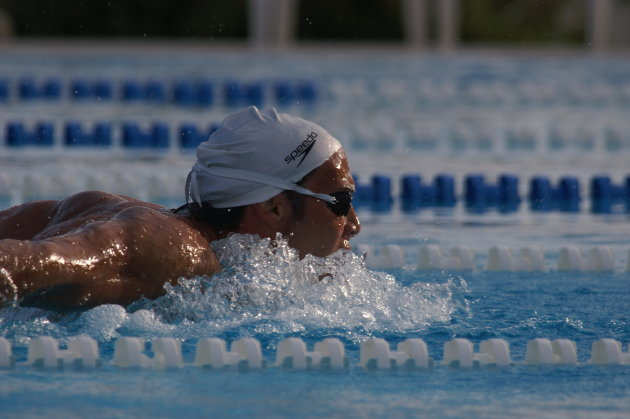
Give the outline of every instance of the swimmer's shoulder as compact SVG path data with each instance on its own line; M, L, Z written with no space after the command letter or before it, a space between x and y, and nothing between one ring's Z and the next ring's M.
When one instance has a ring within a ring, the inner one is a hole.
M83 225L92 221L108 220L128 208L139 207L164 211L164 208L158 205L137 200L126 196L97 191L87 191L72 195L64 199L35 201L15 206L0 212L0 239L8 238L25 240L33 238L49 230L54 231L66 232L75 227Z
M209 244L214 238L201 226L188 217L179 215L162 206L128 197L100 192L85 192L69 198L61 210L67 214L75 214L76 218L83 219L91 218L94 222L79 229L90 236L102 247L111 246L111 242L122 243L126 260L126 272L143 283L144 295L152 297L159 295L164 282L176 283L178 278L199 275L210 275L222 269Z
M114 214L130 207L143 207L157 209L164 208L159 205L138 200L127 196L114 194L100 191L85 191L73 195L65 199L58 201L55 208L56 215L61 219L67 219L95 213Z
M0 240L5 239L15 239L20 240L29 239L47 226L55 213L56 207L59 201L53 200L47 200L43 201L36 201L22 204L0 211Z
M125 240L126 246L129 251L129 268L132 275L137 278L144 279L156 287L151 291L147 290L145 296L158 296L164 282L176 283L178 279L183 277L188 278L199 275L211 275L221 270L220 264L209 243L215 238L192 220L165 210L140 206L127 208L119 213L113 220L125 226Z
M120 195L96 191L89 191L74 195L61 202L58 206L55 221L62 222L70 220L67 224L78 221L82 222L79 226L101 221L106 223L98 223L99 228L106 229L108 224L114 229L119 229L128 237L140 239L145 238L149 241L161 242L167 237L171 242L202 243L208 243L194 223L186 217L175 214L170 210L160 205Z
M210 241L216 240L216 236L209 228L205 228L199 223L188 217L175 213L163 207L142 205L134 205L125 207L114 216L111 220L121 223L129 228L128 233L138 237L146 237L151 238L151 240L173 244L186 246L193 245L209 249L208 245Z

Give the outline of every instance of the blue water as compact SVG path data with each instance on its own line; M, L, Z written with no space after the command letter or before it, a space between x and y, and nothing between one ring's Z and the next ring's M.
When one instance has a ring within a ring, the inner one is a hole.
M383 213L360 209L363 230L355 245L399 244L404 252L404 267L370 271L359 254L342 252L324 260L309 258L301 261L283 245L270 254L266 243L239 236L219 247L220 256L231 268L213 278L195 278L168 289L164 298L138 302L127 308L107 304L82 313L61 315L36 309L0 308L0 334L12 342L18 365L12 370L0 370L0 416L4 418L53 416L76 417L322 417L626 417L630 411L630 366L605 367L588 364L592 342L602 338L618 339L626 352L630 341L630 273L628 267L630 232L628 213L592 214L585 195L579 212L532 212L524 203L514 213L468 212L460 205L447 210L429 208L410 214L397 209ZM504 172L516 173L522 182L535 174L578 176L585 186L591 176L604 172L620 181L628 172L628 149L623 136L613 151L603 137L608 128L625 129L630 62L625 57L523 57L492 54L436 57L305 54L279 56L275 61L245 54L166 53L149 55L13 53L0 62L0 68L8 77L33 76L140 77L170 79L179 75L268 80L281 76L315 79L322 90L315 108L293 106L290 110L322 122L345 143L353 170L362 180L378 172L397 178L404 173L417 172L426 180L443 171L453 174L460 186L464 174L482 172L490 178ZM156 173L182 180L193 156L171 149L167 155L134 155L115 146L109 151L15 150L0 146L0 193L5 179L10 186L7 203L66 194L90 184L172 205L178 202L181 185L161 177L167 196L150 195L147 188ZM75 118L87 123L102 118L120 122L129 117L146 122L158 118L174 125L189 118L204 124L218 120L230 109L220 105L207 109L113 103L80 105L66 101L0 104L0 125L16 118L32 122L44 115L59 124ZM95 371L39 371L25 364L29 339L47 334L65 342L82 333L98 340L103 366ZM174 371L120 370L111 363L116 338L133 335L148 340L161 336L181 338L186 367ZM212 371L192 366L197 339L215 336L230 342L244 336L259 339L267 366L262 372ZM437 366L425 371L365 371L358 366L360 343L371 337L382 337L392 345L411 337L423 338ZM274 367L277 343L290 336L302 338L309 347L326 337L338 337L344 345L350 366L345 372L289 371ZM440 365L444 343L459 336L475 343L497 336L509 342L513 367L460 369ZM488 272L484 267L489 247L543 247L547 269L543 272ZM469 272L419 270L416 266L420 245L469 246L475 253L476 270ZM576 341L579 366L524 366L527 341L541 337ZM586 250L596 246L611 247L615 257L613 272L561 272L556 268L559 249L572 245ZM550 145L550 129L559 125L570 134L589 127L592 137ZM509 142L508 130L532 129L534 141ZM313 279L321 272L333 273L333 280L321 284ZM424 83L412 96L404 87ZM414 122L422 123L414 138ZM25 180L26 172L40 176Z
M630 407L630 370L627 366L613 367L588 365L592 342L604 336L627 342L630 332L627 311L630 294L629 274L496 273L482 272L469 274L429 273L408 268L387 273L370 272L361 266L361 257L348 254L335 255L327 261L297 262L286 248L280 255L247 257L253 268L243 263L211 280L199 278L170 289L165 298L138 303L126 310L118 306L100 306L82 314L63 317L33 309L2 310L1 333L15 343L18 362L25 361L28 337L51 335L63 341L76 334L87 334L99 340L104 367L90 372L39 372L21 364L13 371L2 371L1 390L3 417L45 414L112 416L268 416L398 416L483 417L524 416L563 417L623 417ZM509 341L514 367L464 370L439 365L427 371L367 372L358 367L360 343L369 337L382 337L393 344L410 337L420 337L427 343L431 357L440 361L444 343L455 337L465 337L476 343L496 336ZM139 336L149 340L159 335L182 338L184 359L190 365L179 371L121 371L111 364L114 340L121 336ZM274 367L276 346L281 339L293 336L303 338L309 347L326 336L342 339L351 363L348 372L293 372ZM217 336L229 341L251 336L260 340L268 367L261 372L211 371L192 366L196 340L208 336ZM576 341L580 366L523 366L527 340L539 337L566 338ZM315 284L303 277L319 267L337 278L329 284Z

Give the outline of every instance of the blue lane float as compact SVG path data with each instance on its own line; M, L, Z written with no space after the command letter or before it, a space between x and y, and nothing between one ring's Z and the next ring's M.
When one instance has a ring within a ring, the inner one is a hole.
M408 174L401 177L401 198L403 211L411 211L428 206L447 207L451 207L456 204L455 187L455 182L453 176L444 174L437 175L432 184L423 184L420 176L416 174Z
M169 148L170 143L168 126L166 124L158 122L154 123L146 130L141 128L137 123L129 122L123 123L122 130L122 146L131 149L142 149L165 150Z
M250 105L261 107L263 106L266 100L266 95L264 83L258 81L244 82L233 80L229 80L224 83L223 90L223 94L224 104L229 107L240 107Z
M162 104L169 103L179 106L211 107L218 104L230 107L239 107L252 105L260 107L265 106L273 99L278 106L299 105L311 106L315 104L320 95L319 88L315 82L309 80L291 81L293 80L261 81L227 80L223 82L219 102L217 98L216 81L203 79L183 79L174 81L125 79L121 81L103 79L89 80L82 78L77 78L63 82L56 78L52 78L41 80L30 77L24 77L14 82L8 79L0 79L0 103L8 102L12 99L12 91L16 90L15 99L24 101L47 100L59 100L66 97L76 101L89 101L118 100L128 103Z
M114 90L111 83L106 80L97 80L92 83L91 88L92 94L95 99L99 101L104 100L109 100L113 99L114 95Z
M143 83L133 80L126 80L122 82L121 93L121 97L123 101L134 101L157 102L162 102L166 100L166 93L162 83L155 81L150 81Z
M107 80L101 79L90 81L83 79L74 79L69 82L68 95L71 99L79 101L85 101L89 100L102 101L114 99L114 88L111 82Z
M0 102L8 102L9 98L9 82L5 79L0 79Z
M173 87L172 99L175 104L182 106L190 106L209 107L215 105L215 86L211 81L203 80L195 82L188 80L179 80Z
M544 211L559 210L567 212L576 212L580 210L581 194L581 190L579 181L576 177L568 176L560 178L557 186L553 186L549 178L542 176L535 176L530 181L529 199L532 211Z
M501 212L513 212L517 210L521 201L518 188L518 179L515 175L507 174L500 175L496 184L487 183L483 175L476 174L472 174L465 177L464 184L464 198L467 209L477 212L482 212L489 208L496 207Z
M6 133L6 145L10 147L15 147L19 148L31 146L42 147L48 147L54 145L54 128L52 123L44 121L37 123L33 129L29 129L19 122L12 122L8 123Z
M245 85L245 95L246 103L243 105L251 105L256 106L260 108L264 105L266 97L264 84L260 82L251 82Z
M356 209L364 207L376 212L389 212L392 208L393 200L391 177L384 175L377 174L373 175L369 184L361 183L358 177L354 177L356 189L353 200Z
M38 99L55 100L61 98L61 83L56 79L49 79L39 82L38 82L31 78L24 78L19 81L17 90L19 97L23 100L33 100Z
M119 152L133 152L137 150L158 155L168 152L190 153L211 136L218 126L214 124L205 127L190 123L181 124L174 133L167 124L156 122L149 126L135 122L129 122L114 126L110 123L100 122L84 125L76 121L66 123L62 128L60 137L53 123L42 122L29 126L19 123L8 123L4 140L0 139L9 155L19 156L27 150L49 150L61 153L66 149L94 150L99 153L115 150ZM400 178L400 189L394 196L392 177L378 174L373 176L365 183L355 176L356 190L353 199L354 208L359 212L387 213L398 210L408 215L413 215L426 209L438 209L443 214L451 213L457 202L464 202L466 212L482 215L490 211L497 211L501 214L509 214L519 209L521 199L517 191L517 181L514 177L502 176L497 184L488 184L478 175L467 176L463 195L457 194L455 179L450 175L437 175L431 184L423 184L420 175L405 175ZM577 178L567 177L560 181L557 188L553 187L548 177L537 176L531 179L528 197L531 211L548 212L554 211L575 212L588 208L581 206L582 195ZM594 213L630 213L630 181L628 176L622 185L613 185L599 177L591 179L592 189L589 193L590 211ZM11 184L18 185L25 183L25 174L18 172L4 174ZM12 205L23 203L17 195ZM150 181L154 174L141 175ZM75 190L69 189L65 194L71 194ZM602 192L602 183L608 190ZM37 199L36 195L28 199Z
M61 96L61 81L54 79L48 79L43 83L42 90L42 96L47 99L59 99Z
M129 122L114 124L107 122L97 122L84 125L77 121L69 121L57 132L59 127L46 120L27 126L20 122L8 122L4 138L0 138L0 145L4 145L6 151L17 156L29 149L53 149L60 153L65 148L126 151L141 150L148 152L163 153L167 151L191 152L210 137L217 127L216 123L204 127L194 123L183 123L175 131L166 123L158 121L149 126L144 122ZM401 176L397 196L393 190L393 177L381 174L373 175L366 183L355 175L356 190L353 201L355 209L383 213L398 209L411 215L426 208L452 208L459 202L463 202L467 211L480 214L493 210L503 213L512 213L520 208L519 179L513 175L500 175L496 184L486 182L483 176L474 174L465 177L461 195L456 193L457 186L454 176L446 174L437 175L431 183L423 183L420 174L408 174ZM577 177L565 176L554 186L549 178L544 176L535 176L529 182L530 188L526 195L532 211L541 212L559 211L568 212L577 212L581 210L582 192ZM630 175L626 176L622 184L615 184L609 177L598 175L590 179L589 186L590 211L594 213L617 213L630 212ZM5 174L18 186L23 182L22 174Z
M90 85L86 80L80 79L76 79L71 81L70 86L70 97L75 100L85 100L93 98L93 93L92 89Z
M371 201L371 209L378 211L390 211L393 201L391 179L389 176L381 175L373 175L371 185L372 194Z
M180 125L179 130L179 145L182 150L187 151L194 151L198 145L207 140L218 128L219 124L212 124L206 129L201 128L194 124L190 123Z
M279 105L283 105L285 106L294 103L297 97L295 90L291 84L287 81L279 81L274 84L273 93L275 100Z
M591 177L590 186L591 210L595 213L609 213L613 211L613 206L620 204L624 204L630 209L630 175L626 177L624 183L618 185L614 183L609 176L601 175Z
M296 103L302 103L310 106L314 105L318 98L318 89L315 83L311 81L307 80L303 80L298 83L296 88L297 92L297 98Z
M68 122L64 128L64 145L72 147L110 147L112 144L112 131L110 123L101 122L94 124L94 125L91 131L86 129L78 122Z
M63 127L61 135L57 136L55 124L49 121L42 121L26 124L19 121L8 121L6 125L4 141L0 141L9 149L17 150L32 147L51 147L55 146L109 148L120 146L127 150L140 149L159 152L173 148L170 138L172 132L176 139L175 148L185 152L193 150L202 142L207 140L217 127L217 122L205 127L192 123L183 123L174 131L168 122L157 121L147 128L141 128L146 122L130 121L119 123L100 121L85 127L78 121L67 121ZM489 210L497 210L501 213L510 213L518 210L522 200L519 190L520 179L514 174L499 174L496 183L487 181L482 174L469 174L464 177L461 196L456 194L456 182L453 174L437 174L431 183L424 183L421 174L407 173L399 178L399 193L397 197L401 211L412 212L425 208L454 207L459 200L463 201L468 212L483 213ZM583 194L579 179L574 176L563 176L554 184L548 176L536 175L529 180L529 189L526 197L532 211L551 211L580 212ZM607 175L597 175L590 178L588 196L591 204L590 209L592 213L630 212L630 174L618 184ZM355 208L363 208L378 212L392 211L394 201L392 177L382 174L374 174L368 183L363 183L355 176L357 188L354 198Z
M296 82L288 80L282 80L274 82L272 89L272 94L276 103L280 106L300 105L313 106L319 97L317 85L313 81L304 80Z
M333 102L345 106L349 102L362 100L368 97L386 102L405 102L418 104L420 109L435 109L451 107L457 105L487 107L491 109L507 106L531 108L537 107L544 108L557 105L584 107L588 108L595 106L626 107L630 102L630 98L625 88L616 81L601 79L598 89L589 94L584 94L589 88L579 87L583 92L577 93L574 85L563 83L557 83L552 86L547 84L542 89L530 81L518 77L489 84L487 80L448 81L436 82L434 76L425 75L404 80L385 77L375 79L363 77L356 78L345 86L337 85L329 89ZM518 151L535 151L541 143L535 129L518 126L506 131L506 148ZM280 89L288 87L296 94L295 101L288 102L310 104L317 100L321 90L313 80L291 81ZM26 76L11 84L19 84L24 80L29 80L34 88L28 87L23 94L18 94L17 98L21 100L41 99L45 97L42 93L42 81ZM576 137L554 126L549 135L550 149L564 149L569 142L567 138ZM611 151L620 146L624 149L626 141L614 134L607 141L607 146ZM592 147L594 140L589 135L582 135L579 147ZM488 142L477 137L475 143L485 148ZM165 87L164 91L169 91L170 81L157 81ZM277 104L286 104L285 100L278 100ZM58 82L61 88L64 83ZM288 98L287 94L280 97ZM108 83L115 84L115 80Z

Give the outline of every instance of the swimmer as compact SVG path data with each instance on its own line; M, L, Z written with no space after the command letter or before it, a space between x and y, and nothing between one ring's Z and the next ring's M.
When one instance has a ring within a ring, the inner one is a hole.
M93 191L79 193L62 200L36 201L0 211L0 305L13 300L23 306L34 306L61 311L85 309L107 303L126 305L143 297L152 299L164 295L164 283L176 284L179 279L202 275L209 276L223 269L208 244L236 232L274 239L279 232L302 257L308 254L324 257L340 249L350 249L350 239L360 232L360 223L352 206L352 197L355 187L345 154L340 143L319 125L290 115L249 107L226 117L218 129L196 151L197 159L186 179L186 204L174 210L125 196Z

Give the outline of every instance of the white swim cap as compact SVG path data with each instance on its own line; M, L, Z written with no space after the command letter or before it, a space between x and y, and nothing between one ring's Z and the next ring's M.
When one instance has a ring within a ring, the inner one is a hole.
M316 124L297 117L277 112L273 109L261 111L252 106L226 117L218 128L208 140L199 145L196 151L197 160L186 180L186 194L187 202L193 200L200 205L204 202L209 202L214 208L223 208L241 206L265 201L285 190L293 190L302 194L313 196L333 203L335 198L326 194L316 194L294 183L322 164L333 154L341 148L341 144L325 130Z

